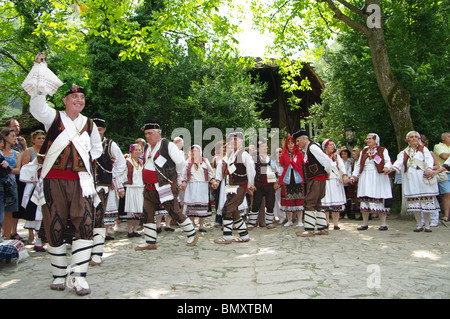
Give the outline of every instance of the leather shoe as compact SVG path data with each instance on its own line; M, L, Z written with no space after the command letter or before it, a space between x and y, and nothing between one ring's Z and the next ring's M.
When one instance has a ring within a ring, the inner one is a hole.
M155 244L148 244L150 245L143 246L139 246L135 247L135 251L146 250L150 250L157 249L157 245Z
M296 235L302 237L310 237L315 236L315 235L314 231L307 231L303 232L296 232Z

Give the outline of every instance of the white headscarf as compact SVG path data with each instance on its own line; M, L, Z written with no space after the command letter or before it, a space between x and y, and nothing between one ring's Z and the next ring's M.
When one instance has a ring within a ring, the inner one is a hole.
M376 145L379 146L380 144L380 137L375 133L369 133L368 135L374 136L375 137Z
M196 144L195 144L191 146L191 150L193 148L197 148L200 153L201 156L202 154L202 150L201 146L200 146Z
M411 133L415 133L417 134L419 138L419 143L417 144L421 145L422 143L420 134L416 131L411 131L407 133L406 136L406 141L409 145L409 136Z
M191 146L191 151L192 161L195 162L194 159L194 155L192 151L194 147L195 148L199 151L200 155L200 158L203 162L202 150L201 146L200 146L196 144L195 144Z
M322 142L322 148L325 152L326 146L327 146L329 141L330 141L330 139L326 139L326 140Z

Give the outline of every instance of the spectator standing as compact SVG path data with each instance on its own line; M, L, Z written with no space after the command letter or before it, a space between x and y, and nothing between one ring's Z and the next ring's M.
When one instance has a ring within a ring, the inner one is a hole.
M450 174L447 170L447 181L441 182L439 184L439 190L442 197L441 202L441 208L444 215L444 221L450 221ZM441 136L442 142L434 146L434 152L438 158L440 165L443 165L448 158L450 158L450 132L444 132Z
M12 148L17 142L16 134L13 129L7 128L3 128L1 132L5 140L5 145L2 152L5 160L9 165L5 166L11 169L9 176L12 183L12 191L15 197L15 201L10 205L6 206L4 209L4 217L2 227L2 233L4 238L11 239L16 239L23 240L16 232L17 223L14 220L13 216L13 212L18 212L19 210L18 201L17 176L20 172L21 164L21 154L17 151Z

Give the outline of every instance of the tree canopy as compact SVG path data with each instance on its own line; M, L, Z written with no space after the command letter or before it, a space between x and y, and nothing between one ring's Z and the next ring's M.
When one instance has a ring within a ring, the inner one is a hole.
M137 1L70 1L59 0L55 1L33 1L27 4L27 13L22 10L21 1L4 1L8 10L2 17L2 23L10 29L4 29L3 40L10 40L2 55L5 70L9 65L17 71L17 77L9 80L14 91L4 95L4 105L14 93L27 102L28 98L21 90L20 85L32 65L34 54L45 50L49 66L67 86L76 83L85 86L87 93L87 103L84 113L89 116L93 111L100 111L107 120L109 135L122 144L124 148L141 135L139 130L147 117L159 118L166 134L178 127L192 128L194 119L203 120L207 125L223 129L227 127L268 127L268 121L262 120L257 109L263 90L263 85L250 79L248 69L250 65L248 61L238 56L233 35L239 27L231 24L218 7L225 1L161 1L155 0ZM58 108L62 108L61 98L65 91L62 87L50 100ZM17 36L17 29L28 31ZM16 56L21 60L10 59Z
M31 68L35 53L45 51L50 68L68 85L74 82L84 85L88 91L87 116L94 111L103 112L110 123L108 134L124 144L132 142L145 118L160 116L166 133L178 127L193 129L193 121L202 119L205 127L267 127L268 123L260 118L257 106L265 88L257 81L251 81L247 72L252 62L239 56L236 37L244 10L232 0L31 0L0 0L2 8L0 23L0 75L3 85L0 95L2 106L17 98L23 101L25 112L28 98L19 85ZM405 130L415 127L435 142L441 132L448 128L448 118L444 113L448 104L448 23L449 3L436 0L356 0L352 1L336 0L275 0L270 1L250 1L255 29L273 33L274 41L270 54L277 54L285 81L283 88L288 92L307 89L308 79L298 85L292 81L300 63L291 63L291 59L317 60L318 72L327 82L322 105L313 107L308 123L320 125L319 138L339 137L344 126L353 125L360 137L376 130L390 147L400 146ZM61 91L49 100L58 108L62 107L60 100ZM289 100L294 106L300 102L293 98Z
M390 55L393 71L411 95L411 113L415 129L428 137L431 146L440 141L441 133L447 131L450 123L446 112L450 101L449 88L449 46L444 44L449 42L448 14L449 6L440 1L411 0L406 2L393 1L385 2L386 25L385 29L388 51L394 53ZM316 65L327 82L327 87L323 95L324 102L315 108L311 119L321 124L323 128L320 132L320 137L331 137L344 142L341 129L351 125L356 129L360 146L368 132L378 132L384 144L394 150L397 142L393 138L394 132L389 116L384 112L384 102L379 93L375 79L370 52L364 37L357 31L350 29L337 35L336 41L327 51Z

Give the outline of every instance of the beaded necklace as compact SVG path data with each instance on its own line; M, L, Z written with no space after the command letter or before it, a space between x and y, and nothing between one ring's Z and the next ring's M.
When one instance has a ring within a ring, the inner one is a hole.
M369 148L368 152L367 153L369 157L370 160L373 160L374 157L377 153L377 148Z
M414 157L416 154L418 150L416 145L416 147L407 146L409 147L406 150L406 152L409 158L409 162L412 163L414 162Z
M138 170L140 166L139 163L138 164L137 162L135 166L135 160L132 158L131 157L131 162L133 166L136 170Z

